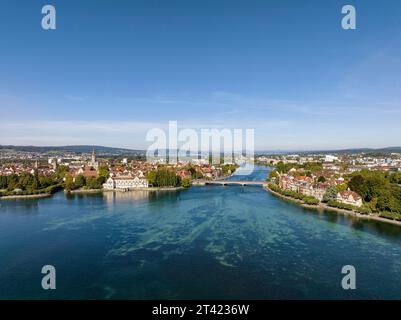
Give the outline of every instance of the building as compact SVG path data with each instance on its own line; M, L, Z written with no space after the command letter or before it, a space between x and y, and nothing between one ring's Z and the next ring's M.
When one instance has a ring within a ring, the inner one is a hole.
M91 159L88 163L89 168L90 167L92 167L96 170L98 170L99 164L96 160L96 156L94 148L92 154Z
M180 178L185 179L191 179L192 175L190 171L188 170L178 170L176 173Z
M338 161L339 159L338 157L331 155L326 155L324 159L325 162L331 162Z
M89 167L85 166L80 168L74 172L72 174L74 178L78 176L78 175L82 175L86 178L96 178L97 176L97 172L93 167Z
M127 176L123 176L109 177L106 182L106 183L103 184L103 188L107 190L113 190L117 189L122 190L127 190L141 188L147 188L148 186L148 181L143 175L134 177L130 175L125 175Z
M362 206L362 199L360 195L355 192L348 190L344 190L346 191L339 192L337 195L337 201L345 204L349 204L358 207Z

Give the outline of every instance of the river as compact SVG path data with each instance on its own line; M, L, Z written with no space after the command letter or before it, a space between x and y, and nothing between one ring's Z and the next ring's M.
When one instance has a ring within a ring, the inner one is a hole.
M216 298L249 299L331 299L374 298L401 299L401 228L393 225L347 217L332 212L309 210L276 197L257 186L197 186L185 190L157 192L138 191L125 193L79 194L67 196L61 191L50 198L0 201L0 299L212 299ZM41 285L41 267L50 264L56 268L57 290L42 290ZM356 270L356 290L344 290L341 286L341 270L344 265L353 265ZM247 168L241 168L231 179L261 180L267 176L269 168L257 166L255 171L248 176Z

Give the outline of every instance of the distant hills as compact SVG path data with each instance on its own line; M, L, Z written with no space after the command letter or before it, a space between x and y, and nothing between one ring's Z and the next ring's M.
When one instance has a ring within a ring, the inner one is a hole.
M369 153L400 153L401 151L401 147L386 147L384 148L362 148L346 149L334 151L330 151L332 152L339 153L362 153L360 152Z
M115 155L130 154L134 155L141 154L145 152L144 150L136 150L130 149L109 147L93 145L81 145L59 146L26 146L4 145L0 145L0 152L3 150L11 150L25 152L33 152L44 153L59 152L82 153L91 153L94 149L97 154L110 154Z
M4 145L0 145L0 152L3 150L9 150L27 152L47 153L58 152L83 153L90 153L93 149L97 154L110 155L135 155L144 154L145 150L110 147L94 145L80 145L58 146L26 146ZM334 150L311 150L307 151L303 150L284 150L256 151L255 154L288 154L292 153L301 154L329 154L362 153L401 153L401 147L387 147L383 148L354 148Z
M309 151L301 150L282 150L272 151L256 152L254 153L261 154L272 154L270 155L277 154L288 154L292 153L297 154L342 154L365 153L370 153L368 154L377 153L401 153L401 147L396 146L396 147L373 148L351 148L347 149L329 150L307 150Z

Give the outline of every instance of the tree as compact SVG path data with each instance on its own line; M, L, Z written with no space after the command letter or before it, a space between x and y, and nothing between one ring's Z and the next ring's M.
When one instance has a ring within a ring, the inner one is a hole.
M86 179L86 187L89 189L101 189L102 187L102 179L101 177L93 178L95 177L90 177Z
M276 164L276 170L280 173L286 173L294 166L290 164L285 164L281 161Z
M275 180L277 183L279 176L279 175L277 171L275 170L271 170L273 171L270 171L268 178L269 181Z
M162 168L155 171L155 175L153 178L153 174L147 176L152 180L152 184L153 186L162 187L175 187L180 185L181 181L180 177L176 175L177 174L173 171L169 169L165 168Z
M69 168L68 167L64 165L60 165L57 169L56 174L59 179L61 179L65 178L69 171Z
M340 184L339 184L336 186L337 192L341 192L347 190L348 188L348 187L347 183L342 183Z
M32 190L36 190L40 189L40 183L39 179L38 170L35 170L33 175L33 179L30 187Z
M238 165L234 164L226 164L221 166L223 176L224 175L225 175L233 173L238 167Z
M181 186L185 188L187 188L191 186L191 179L187 178L185 178L181 180Z
M390 182L392 183L401 184L401 171L397 171L399 172L393 173L390 177Z
M147 179L149 184L153 186L156 184L156 171L149 171L147 174Z
M65 189L66 191L70 191L74 189L74 184L72 175L68 173L65 177Z
M109 169L107 165L101 165L98 170L98 177L101 177L104 183L104 181L106 181L109 176L110 172L109 173Z
M304 169L312 172L315 172L323 170L323 168L322 163L316 162L308 162L303 165L303 167Z
M78 175L75 179L75 187L80 188L81 188L86 185L86 181L85 177L82 174Z
M335 201L337 197L337 190L335 186L331 186L327 188L325 193L323 197L323 202Z
M352 177L348 184L349 189L357 193L364 198L366 197L368 191L366 186L364 177L361 175L359 174Z
M8 185L7 181L7 177L2 175L1 177L0 175L0 189L6 189Z

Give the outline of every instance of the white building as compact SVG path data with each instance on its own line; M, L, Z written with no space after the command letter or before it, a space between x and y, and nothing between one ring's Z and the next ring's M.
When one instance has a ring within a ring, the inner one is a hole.
M331 162L338 161L339 159L338 157L331 155L326 155L324 161L327 162Z
M142 176L143 177L122 176L118 176L116 177L111 177L107 179L106 183L103 184L103 188L107 190L122 189L122 190L142 188L147 188L148 186L148 182L146 178Z
M347 191L343 191L337 194L337 201L343 203L352 205L357 207L361 207L363 203L361 196L357 194L358 193L352 191L346 190Z

